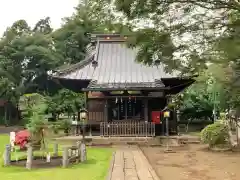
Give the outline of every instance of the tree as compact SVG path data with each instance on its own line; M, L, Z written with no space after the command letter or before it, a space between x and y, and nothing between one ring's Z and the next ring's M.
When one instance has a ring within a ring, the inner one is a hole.
M230 88L228 85L230 77L227 76L225 68L220 65L211 64L208 69L201 73L197 79L196 78L196 83L183 92L182 96L177 96L176 102L182 114L181 119L186 120L200 119L205 120L213 120L214 118L213 113L217 113L214 115L219 116L219 112L225 112L225 110L230 108L231 102L231 94L229 94Z
M33 143L35 145L43 145L45 148L44 136L44 132L43 132L46 127L47 123L47 121L45 118L45 113L47 106L45 97L39 94L35 93L31 94L23 94L25 95L21 96L20 103L21 109L25 111L26 112L26 116L24 116L24 121L25 119L27 129L28 129L31 134L31 143Z
M57 117L62 113L67 113L69 117L70 116L73 115L75 118L75 113L79 113L81 108L83 108L85 103L83 94L73 92L69 90L65 89L62 89L58 91L58 93L52 96L47 98L48 110L47 108L48 113L52 113L55 120L59 118ZM79 117L79 114L78 115Z
M59 61L62 57L58 55L53 46L53 42L50 36L44 34L40 32L35 32L31 31L27 24L24 20L19 20L14 23L11 28L8 28L0 42L0 78L1 92L2 90L1 96L8 100L10 100L14 103L17 104L20 97L22 95L27 91L27 89L34 85L34 79L42 75L47 73L47 71L52 69L56 67ZM14 96L14 100L12 99Z
M239 18L240 4L238 1L230 0L231 1L221 0L217 1L213 0L202 0L198 1L194 0L183 0L171 1L173 0L159 1L151 0L147 2L143 0L131 0L127 1L123 0L114 0L115 5L117 10L123 13L127 17L130 22L137 23L139 28L134 32L135 38L130 42L134 45L140 45L140 50L138 56L138 61L150 64L154 63L155 60L159 60L166 65L166 69L170 71L174 69L180 69L183 73L190 72L200 71L203 69L207 68L206 63L218 60L216 55L221 51L215 48L216 42L219 42L219 36L227 35L230 31L239 27ZM233 47L234 55L239 52ZM227 44L229 49L233 48L232 44Z
M64 64L72 64L77 63L85 58L86 54L86 48L90 41L90 33L102 33L123 32L127 32L131 29L129 24L122 24L123 19L121 17L114 15L111 4L108 3L103 0L98 1L90 0L85 3L80 3L75 9L75 11L72 16L64 18L64 22L63 26L59 29L52 33L52 36L54 40L56 49L65 59Z
M38 32L44 34L49 34L54 30L51 28L50 21L50 17L45 17L47 18L41 19L38 21L33 29L34 32Z

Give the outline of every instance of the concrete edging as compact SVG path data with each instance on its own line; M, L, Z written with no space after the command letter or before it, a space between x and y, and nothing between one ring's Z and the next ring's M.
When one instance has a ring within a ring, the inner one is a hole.
M111 159L109 168L108 173L106 180L111 180L112 178L112 173L114 165L115 159L116 149L112 154L112 158Z
M148 169L152 176L154 180L160 180L159 176L157 175L156 171L152 165L151 164L148 158L145 154L141 147L139 145L139 149L143 157L145 158L146 162L148 162L148 165L149 169Z

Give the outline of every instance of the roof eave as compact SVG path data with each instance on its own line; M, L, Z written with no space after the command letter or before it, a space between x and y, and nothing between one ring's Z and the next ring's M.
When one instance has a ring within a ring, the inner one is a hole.
M126 88L83 88L82 90L83 92L94 91L127 91L125 90L131 91L135 91L146 90L157 91L170 90L170 87L128 87Z

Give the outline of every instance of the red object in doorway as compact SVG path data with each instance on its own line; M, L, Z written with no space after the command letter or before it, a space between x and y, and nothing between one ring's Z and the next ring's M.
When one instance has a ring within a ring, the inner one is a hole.
M155 124L161 124L161 111L152 111L152 115L151 113L152 117L152 122Z

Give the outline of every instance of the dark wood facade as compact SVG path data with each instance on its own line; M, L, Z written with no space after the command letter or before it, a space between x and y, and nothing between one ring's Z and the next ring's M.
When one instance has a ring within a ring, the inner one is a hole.
M105 128L103 126L114 126L116 127L109 127L110 129L107 134L111 133L111 136L115 136L120 133L119 127L117 129L116 126L125 126L126 126L126 123L136 127L136 130L140 128L136 126L143 126L145 123L148 130L147 132L145 128L137 133L133 130L131 130L135 132L122 132L122 136L130 136L130 134L136 134L144 136L148 133L150 133L146 136L159 135L164 135L165 131L165 121L162 115L162 110L166 107L167 103L167 97L162 93L158 93L162 96L158 97L151 97L150 92L149 95L141 96L143 95L125 95L117 94L110 96L104 96L104 93L99 92L95 93L94 92L95 96L89 93L87 101L88 117L89 128L91 128L91 131L96 131L102 133L104 132L100 132ZM177 122L173 115L170 119L170 126L169 128L170 132L174 134L177 133ZM159 121L154 121L155 116L159 113L160 114ZM109 132L115 128L114 132ZM125 127L121 128L124 129Z

